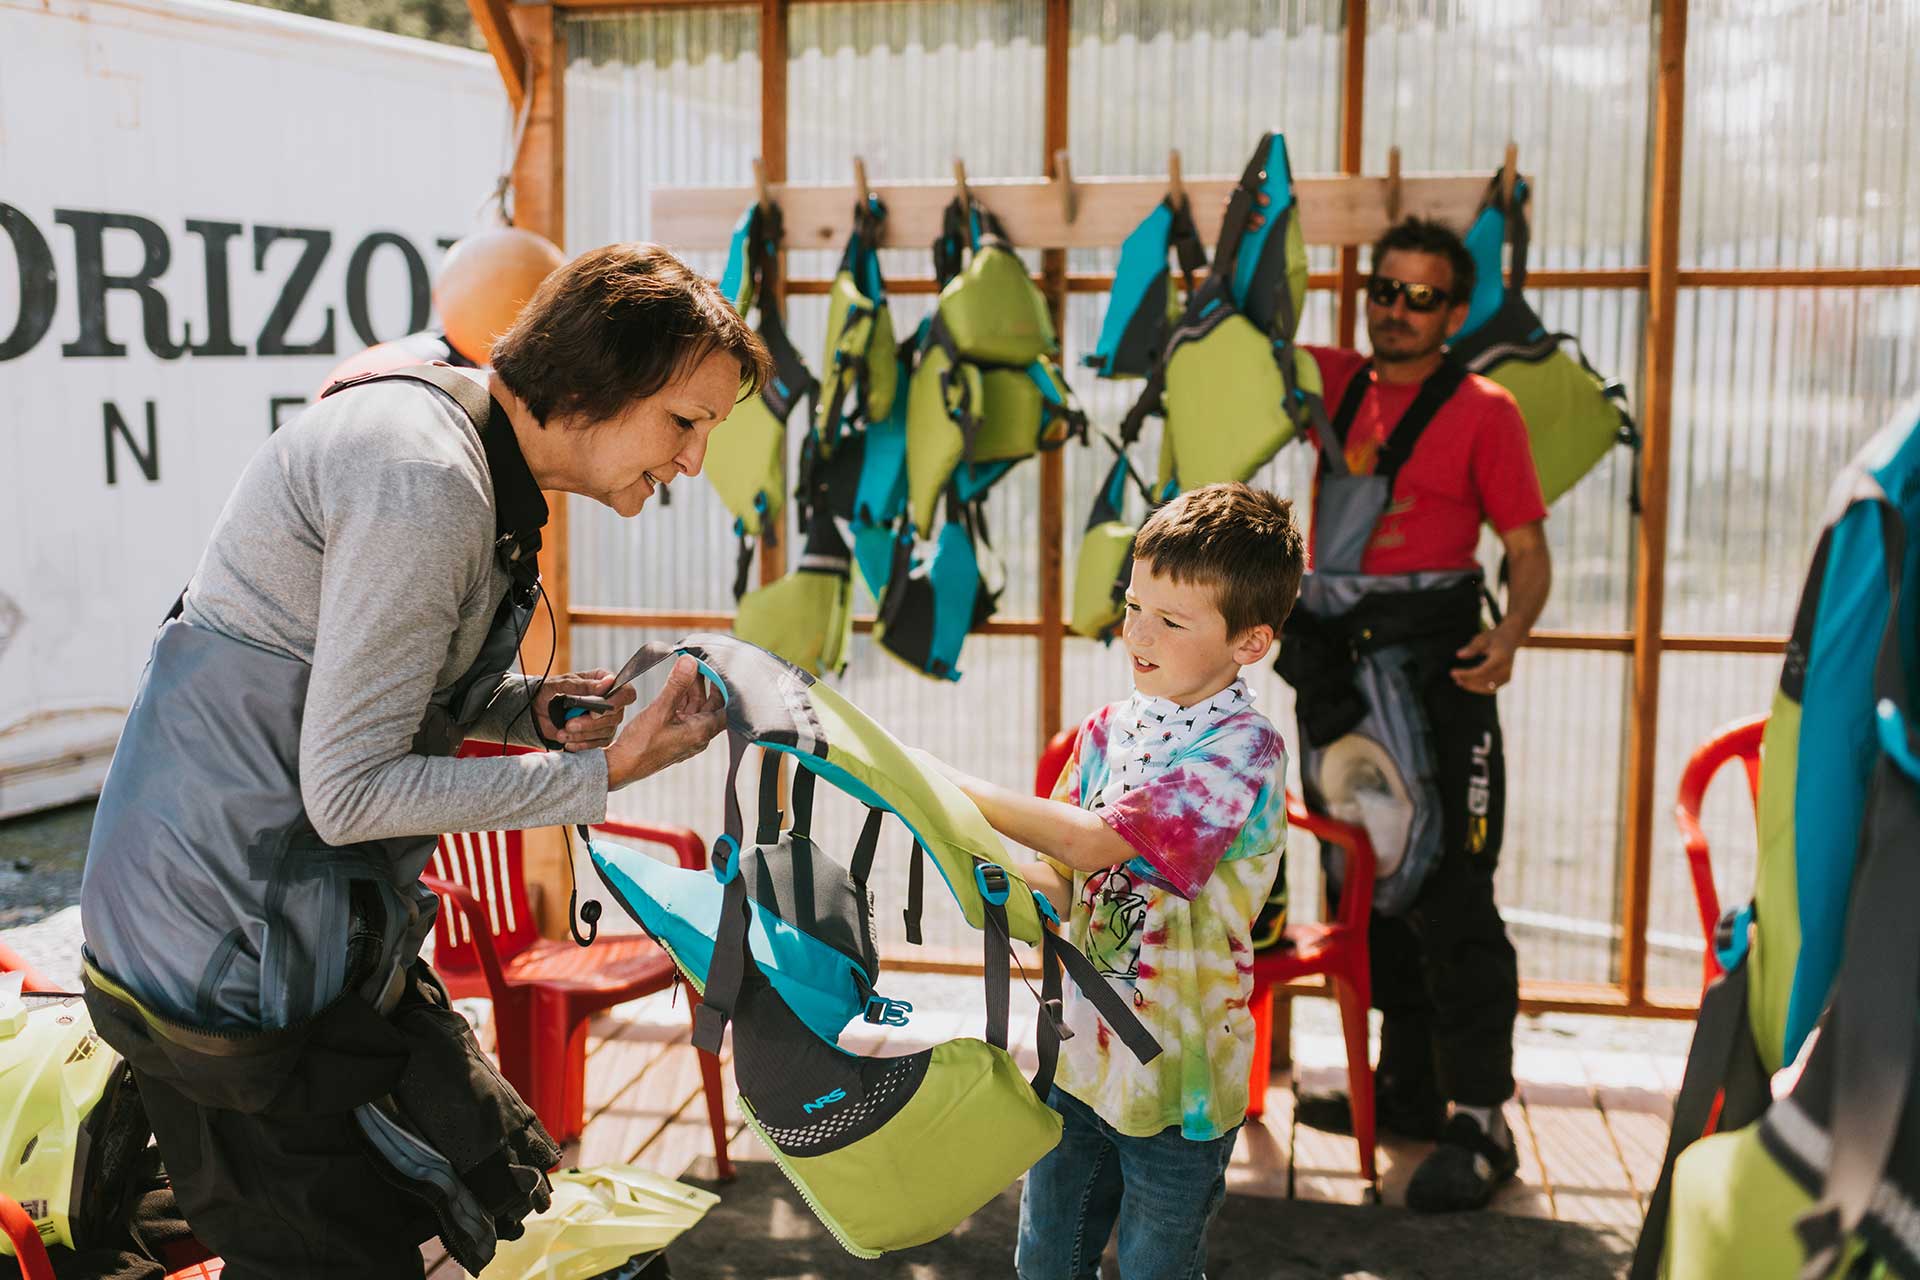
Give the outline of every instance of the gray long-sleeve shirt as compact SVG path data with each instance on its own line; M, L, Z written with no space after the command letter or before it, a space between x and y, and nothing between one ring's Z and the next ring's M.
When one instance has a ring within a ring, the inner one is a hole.
M496 496L496 481L538 494L515 446L508 457L516 475L494 477L479 432L447 397L422 383L382 382L330 395L273 436L246 468L218 521L185 598L185 620L311 665L298 760L302 800L316 832L330 844L452 831L510 829L601 820L606 810L607 764L601 750L458 760L412 754L413 739L431 695L449 689L476 658L510 581L494 554L499 506L527 496L512 489ZM535 745L526 680L513 675L503 680L471 735Z

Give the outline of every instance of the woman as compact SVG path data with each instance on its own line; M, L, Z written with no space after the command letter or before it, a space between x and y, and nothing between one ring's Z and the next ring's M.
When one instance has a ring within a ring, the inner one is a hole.
M102 1034L132 1065L184 1214L235 1279L419 1274L418 1242L437 1233L471 1270L544 1199L552 1140L484 1062L417 955L436 902L417 882L440 832L599 821L610 791L699 752L725 724L719 700L684 659L653 703L620 729L631 687L612 694L613 709L556 725L548 707L556 694L605 694L612 678L604 670L533 681L509 673L538 596L535 556L548 512L541 490L581 493L631 517L677 476L699 474L710 433L768 372L766 349L715 289L658 247L620 244L589 253L550 276L494 350L492 372L434 367L343 383L272 439L241 476L190 584L157 638L98 806L82 894L89 1004ZM454 760L465 736L560 748L531 756Z

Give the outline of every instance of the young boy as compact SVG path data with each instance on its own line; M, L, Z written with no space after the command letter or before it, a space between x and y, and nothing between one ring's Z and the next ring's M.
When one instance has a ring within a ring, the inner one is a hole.
M1188 1280L1201 1274L1207 1225L1225 1196L1225 1172L1247 1103L1252 1049L1250 926L1283 866L1285 749L1275 727L1255 709L1239 668L1265 658L1295 600L1305 558L1289 502L1239 483L1195 489L1155 512L1138 534L1122 635L1134 692L1088 717L1051 800L954 775L998 831L1045 856L1020 870L1060 911L1067 935L1122 994L1164 1050L1153 1062L1141 1065L1071 986L1064 1007L1069 1029L1050 1102L1065 1118L1063 1141L1030 1171L1023 1192L1016 1267L1021 1280L1078 1280L1092 1276L1117 1221L1120 1274L1126 1280Z

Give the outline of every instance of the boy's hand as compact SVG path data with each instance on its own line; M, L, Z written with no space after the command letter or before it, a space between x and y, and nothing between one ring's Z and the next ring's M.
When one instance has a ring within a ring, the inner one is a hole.
M1043 861L1016 864L1015 869L1031 888L1043 894L1063 921L1067 918L1072 900L1072 884L1053 864Z

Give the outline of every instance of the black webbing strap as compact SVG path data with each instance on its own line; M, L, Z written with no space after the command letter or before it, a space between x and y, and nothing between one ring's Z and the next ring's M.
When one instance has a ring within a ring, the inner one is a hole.
M753 540L743 532L738 535L738 546L736 558L736 571L732 586L733 598L738 602L747 590L754 551Z
M922 944L921 920L924 890L924 863L927 855L923 845L915 837L909 867L908 901L903 913L906 941L917 946Z
M1422 382L1420 389L1383 444L1371 474L1385 478L1391 484L1412 453L1419 440L1441 408L1463 384L1467 372L1452 359L1443 359L1439 367ZM1367 394L1372 388L1372 360L1367 360L1354 372L1334 416L1327 422L1330 439L1323 441L1320 456L1323 469L1336 465L1329 455L1339 454L1338 466L1344 469L1344 454L1348 433Z
M1036 1095L1046 1101L1056 1073L1061 1042L1073 1034L1064 1026L1062 973L1058 950L1060 940L1052 928L1043 925L1042 954L1042 987L1036 1029L1037 1069L1030 1082Z
M1010 937L1005 902L983 901L986 919L982 928L986 1015L986 1040L990 1044L1005 1050L1009 1046L1010 992ZM1004 868L996 868L1004 875Z
M1738 1065L1757 1072L1757 1057L1748 1016L1749 964L1744 960L1710 985L1704 994L1679 1093L1675 1100L1669 1143L1634 1254L1629 1280L1656 1280L1665 1246L1675 1164L1680 1154L1704 1133L1723 1085L1729 1083Z
M743 733L729 734L730 759L725 792L726 834L715 844L710 861L716 876L724 877L722 905L701 1002L694 1014L692 1039L696 1047L718 1054L725 1028L736 1006L748 958L749 909L744 881L739 865L744 824L736 789L740 768L750 743ZM761 817L764 824L767 809L763 804ZM766 773L763 767L763 799Z
M778 797L781 768L780 754L763 748L758 795L758 823L754 842L761 846L772 845L778 842L783 819Z
M1137 1018L1128 1004L1095 968L1082 952L1066 939L1049 935L1068 976L1085 997L1091 1002L1109 1028L1116 1034L1141 1063L1150 1062L1162 1052L1160 1044Z
M1169 232L1169 245L1174 250L1183 278L1185 292L1191 296L1195 290L1195 275L1208 264L1206 252L1192 217L1190 201L1184 197L1176 204L1168 200L1172 216Z
M1920 829L1920 784L1882 750L1869 793L1848 911L1844 946L1823 1037L1832 1037L1831 1153L1822 1193L1814 1206L1795 1223L1807 1256L1803 1280L1830 1275L1839 1266L1847 1238L1859 1228L1885 1173L1909 1094L1917 1042L1912 1000L1920 977L1920 953L1911 928L1911 905L1920 898L1920 859L1915 856L1914 832ZM1877 491L1872 499L1879 511L1889 602L1875 669L1875 696L1904 711L1911 708L1902 652L1901 586L1904 569L1905 530L1898 510Z
M869 807L869 813L857 842L854 853L849 865L849 875L855 885L863 890L867 884L877 849L879 833L887 811L876 807Z

